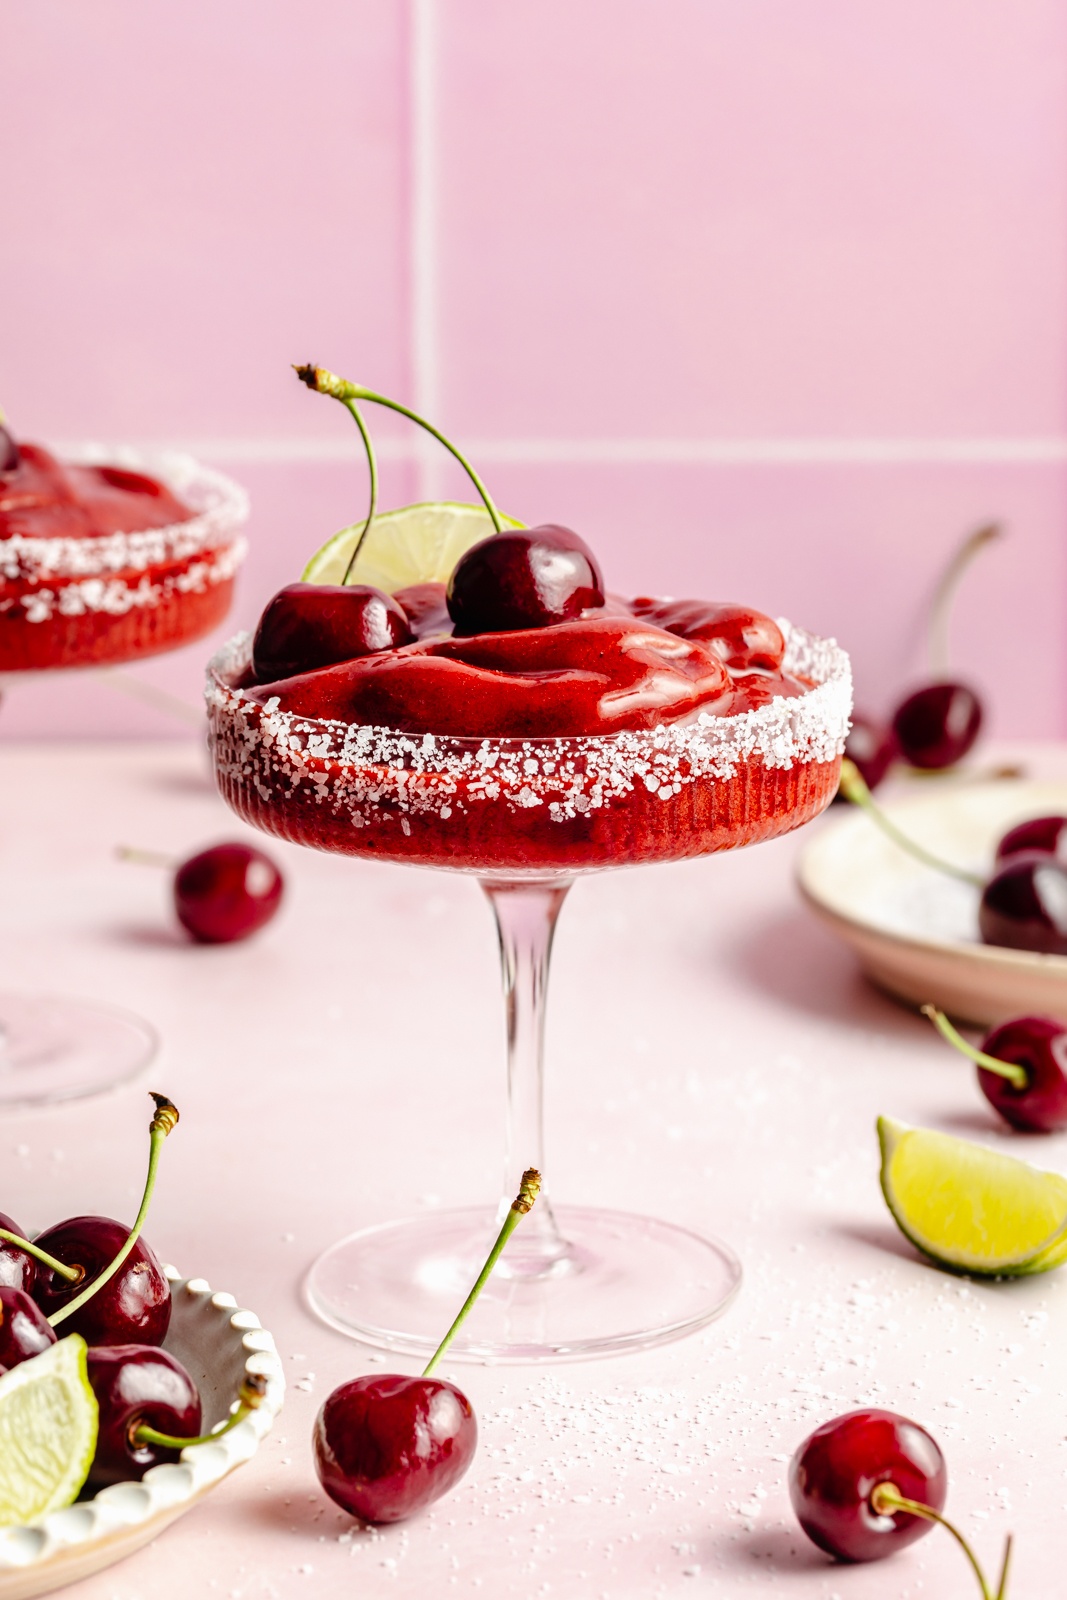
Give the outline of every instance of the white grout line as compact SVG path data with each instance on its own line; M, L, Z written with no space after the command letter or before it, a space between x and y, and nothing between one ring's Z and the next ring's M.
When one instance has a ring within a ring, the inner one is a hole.
M431 420L441 415L438 324L437 272L437 228L439 181L436 144L438 123L436 103L437 0L411 0L410 160L411 322L410 332L414 386L414 409ZM419 429L405 458L419 462L418 498L431 500L439 497L440 446Z
M501 464L646 465L797 465L1045 464L1067 461L1067 437L1017 437L903 439L805 439L801 438L727 439L614 438L596 439L497 439L464 441L465 452L474 460ZM132 442L142 448L170 447L184 450L205 461L238 464L271 463L280 464L354 462L360 453L351 442L333 438L276 437L216 438ZM375 443L383 460L425 462L422 439L414 432L410 439L385 437ZM73 445L56 445L61 452Z

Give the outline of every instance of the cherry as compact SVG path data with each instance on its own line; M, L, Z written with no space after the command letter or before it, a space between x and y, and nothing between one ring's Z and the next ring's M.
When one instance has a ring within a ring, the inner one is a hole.
M871 1499L879 1485L894 1485L901 1495L941 1513L947 1494L947 1471L940 1448L923 1427L888 1410L860 1409L821 1425L798 1447L789 1466L789 1494L802 1529L821 1549L842 1560L858 1562L880 1559L916 1541L931 1529L930 1520L900 1510L889 1514L876 1510Z
M7 472L12 471L20 465L21 454L16 440L6 427L0 422L0 472Z
M72 1315L66 1332L79 1332L89 1345L138 1343L160 1345L165 1337L170 1321L171 1301L169 1285L158 1258L144 1239L136 1241L121 1269ZM61 1261L80 1270L79 1278L74 1284L45 1268L39 1269L33 1298L50 1320L104 1272L126 1242L130 1229L124 1224L102 1216L87 1215L70 1219L44 1231L36 1241Z
M221 843L205 850L182 862L175 875L173 889L176 914L184 929L199 943L211 944L233 942L249 937L272 919L280 904L284 887L282 874L270 857L260 850L241 843Z
M858 712L853 712L851 726L845 742L845 756L859 772L868 789L873 790L882 782L898 755L896 740L891 728ZM842 802L846 797L840 788L835 796L835 802Z
M177 1109L166 1097L152 1092L155 1110L149 1126L150 1143L148 1169L140 1207L131 1229L106 1217L80 1216L45 1231L30 1247L37 1253L50 1252L42 1271L39 1267L33 1296L53 1327L66 1320L90 1345L161 1344L169 1324L171 1309L170 1287L157 1257L140 1235L152 1198L162 1146L180 1118Z
M10 1240L0 1237L0 1285L31 1291L35 1280L37 1267L35 1260L26 1250ZM21 1239L25 1238L24 1231L8 1216L0 1212L0 1229Z
M1067 955L1067 865L1046 853L1030 852L1011 856L985 885L978 913L979 928L982 940L988 944L1048 954Z
M99 1406L99 1427L95 1458L87 1481L94 1487L142 1477L151 1466L178 1459L178 1448L154 1445L137 1435L143 1425L191 1440L200 1435L201 1405L197 1388L185 1368L169 1352L144 1344L124 1343L92 1348L88 1350L88 1376Z
M32 1298L22 1289L0 1284L0 1366L8 1369L40 1353L56 1341L57 1336Z
M913 766L925 770L939 770L954 765L969 751L977 739L982 723L982 707L977 695L964 684L946 681L928 685L911 694L898 706L892 721L893 732L901 757Z
M996 860L999 864L1018 854L1028 852L1040 852L1052 855L1067 863L1067 818L1058 814L1029 819L1010 829L999 841L996 851Z
M603 581L596 559L584 541L570 530L553 524L526 529L507 529L472 546L459 560L447 585L447 606L458 637L550 626L576 619L586 609L604 605Z
M377 588L360 585L320 585L298 582L284 587L268 602L257 627L252 646L252 666L257 682L264 683L409 643L414 638L401 605Z
M316 1419L313 1441L317 1470L324 1489L341 1507L368 1522L392 1522L407 1518L450 1490L471 1464L477 1445L477 1425L471 1404L457 1386L440 1379L371 1374L341 1385L327 1398Z
M1015 1129L1028 1132L1054 1132L1067 1127L1067 1027L1051 1018L1025 1015L1002 1023L989 1032L978 1049L967 1043L940 1010L927 1004L922 1009L949 1043L977 1064L979 1085L990 1104Z
M316 1418L312 1440L317 1473L327 1494L344 1509L368 1522L402 1521L448 1492L468 1468L477 1445L477 1423L469 1400L454 1384L430 1376L464 1321L514 1229L533 1204L540 1187L540 1174L529 1168L477 1280L452 1325L420 1377L372 1373L338 1386L325 1401Z

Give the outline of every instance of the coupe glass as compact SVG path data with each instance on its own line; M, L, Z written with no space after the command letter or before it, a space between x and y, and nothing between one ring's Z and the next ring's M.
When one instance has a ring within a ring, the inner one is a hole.
M182 523L138 532L106 534L83 539L15 536L0 543L0 687L5 693L45 673L107 668L173 649L203 636L223 620L231 603L234 577L246 546L239 532L249 514L246 492L228 479L180 454L91 447L73 453L67 458L79 464L149 475L166 484L195 514ZM138 1074L156 1052L155 1030L131 1012L61 995L0 993L0 1108L75 1099L111 1088Z
M315 721L248 699L249 641L242 636L220 652L209 668L208 694L213 760L222 796L247 822L313 848L462 872L477 876L492 906L499 935L507 1025L508 1123L502 1209L511 1202L524 1166L546 1170L542 1124L542 1037L551 944L558 913L577 873L707 854L780 835L821 812L835 791L850 706L848 658L834 645L788 627L785 669L811 684L805 693L746 712L606 736L526 740L409 735L367 726ZM546 1183L538 1203L509 1246L451 1351L467 1359L522 1362L582 1357L644 1348L682 1335L721 1314L739 1289L741 1266L727 1244L684 1227L631 1213L552 1204ZM339 1241L312 1265L307 1285L311 1306L328 1324L375 1346L420 1355L432 1352L487 1251L502 1212L476 1208L443 1212L364 1230Z

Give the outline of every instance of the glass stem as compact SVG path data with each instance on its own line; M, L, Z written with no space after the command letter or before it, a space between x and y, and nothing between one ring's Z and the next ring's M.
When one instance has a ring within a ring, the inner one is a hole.
M527 1167L535 1167L544 1177L543 1096L543 1047L545 1004L551 949L558 913L572 882L568 877L548 880L481 880L494 912L500 945L507 1032L508 1105L506 1157L501 1217L510 1205ZM535 1208L498 1269L502 1276L533 1277L549 1272L570 1253L559 1232L545 1184Z

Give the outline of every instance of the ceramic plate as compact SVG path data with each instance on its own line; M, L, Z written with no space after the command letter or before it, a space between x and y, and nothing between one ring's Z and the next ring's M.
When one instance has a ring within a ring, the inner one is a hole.
M168 1268L173 1297L172 1322L164 1345L188 1370L200 1390L205 1430L225 1419L246 1372L262 1373L269 1381L263 1404L222 1439L183 1450L180 1462L151 1468L142 1481L115 1485L29 1526L0 1529L0 1600L27 1600L65 1586L119 1561L154 1538L239 1465L250 1458L271 1427L284 1399L284 1381L274 1342L253 1313L239 1309L232 1295L214 1292L203 1279L185 1280Z
M958 1018L987 1026L1026 1011L1067 1019L1067 957L1041 955L982 945L977 932L978 889L922 866L887 839L865 814L850 809L827 820L802 854L798 876L802 894L821 920L855 950L866 973L881 987L912 1004L934 1003ZM997 840L1010 826L1031 816L1067 812L1067 783L1006 781L984 784L952 784L938 782L938 790L885 803L884 809L902 829L934 853L970 870L989 873Z

